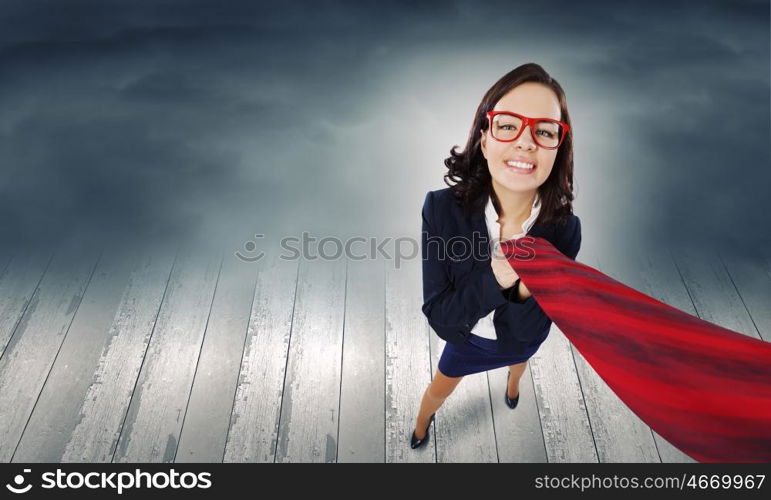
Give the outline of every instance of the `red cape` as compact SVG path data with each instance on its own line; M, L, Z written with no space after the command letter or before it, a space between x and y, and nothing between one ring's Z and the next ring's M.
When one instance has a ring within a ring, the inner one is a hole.
M526 236L518 239L500 242L503 254L541 307L613 391L638 417L669 442L694 459L703 462L771 462L771 344L705 321L631 288L587 265L568 258L544 238Z

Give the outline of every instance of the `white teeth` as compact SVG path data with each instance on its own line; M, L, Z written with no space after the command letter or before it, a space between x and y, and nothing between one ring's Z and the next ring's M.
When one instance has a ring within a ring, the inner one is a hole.
M517 167L530 169L535 168L533 164L517 161L507 161L506 163L511 166L515 166Z

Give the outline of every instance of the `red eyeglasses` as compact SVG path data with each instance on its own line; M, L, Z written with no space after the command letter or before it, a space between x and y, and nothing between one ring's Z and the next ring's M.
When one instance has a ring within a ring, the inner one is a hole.
M555 149L559 147L570 129L568 124L560 121L547 118L531 118L515 113L507 111L487 111L487 115L492 137L501 142L510 142L517 139L529 124L533 140L540 146L546 149Z

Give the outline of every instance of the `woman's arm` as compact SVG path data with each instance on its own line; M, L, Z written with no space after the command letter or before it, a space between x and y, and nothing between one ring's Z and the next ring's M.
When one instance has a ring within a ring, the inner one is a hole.
M504 345L511 346L516 343L523 345L529 344L532 340L531 336L536 336L551 326L551 320L522 282L519 283L520 291L518 298L512 294L506 304L497 311L494 323L498 338ZM581 245L581 230L579 218L575 216L572 225L566 229L566 237L555 246L568 257L575 260Z
M442 339L452 343L458 343L465 340L478 320L500 306L507 303L507 298L503 295L490 265L484 265L471 271L460 279L451 281L446 270L447 262L446 242L437 232L433 210L433 192L428 192L422 210L422 232L421 237L424 304L422 310L430 325Z
M573 260L576 258L581 246L581 231L580 218L575 215L575 224L568 239L564 254ZM515 297L513 291L511 294L511 300L520 303L532 296L530 292L527 288L524 283L520 282L518 288L518 292Z

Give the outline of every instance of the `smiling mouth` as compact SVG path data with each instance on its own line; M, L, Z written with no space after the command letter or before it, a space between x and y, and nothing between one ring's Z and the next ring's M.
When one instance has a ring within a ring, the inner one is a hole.
M524 173L531 173L536 169L536 165L532 163L519 161L510 161L512 160L504 162L507 167L512 170L517 172Z

